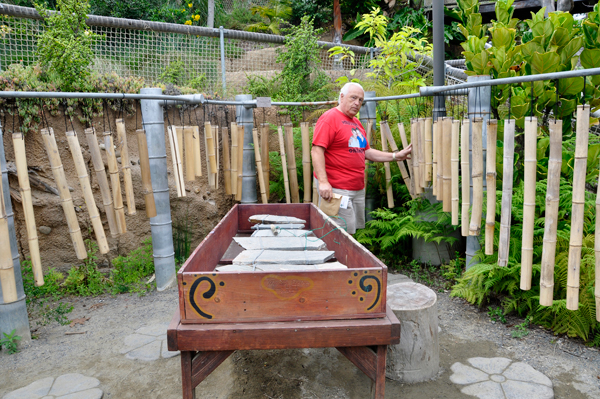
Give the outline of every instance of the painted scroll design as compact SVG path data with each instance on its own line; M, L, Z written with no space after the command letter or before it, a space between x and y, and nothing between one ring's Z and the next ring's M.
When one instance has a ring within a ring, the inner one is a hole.
M209 288L201 294L204 299L210 299L215 295L216 291L216 284L211 278L206 276L202 276L194 281L189 291L189 300L190 304L195 311L202 317L208 319L212 319L214 316L205 312L200 308L196 302L195 298L195 294L198 287L203 281L209 282ZM220 284L223 285L223 283Z
M309 278L305 277L293 276L282 277L275 275L266 275L261 281L261 286L268 291L273 293L278 299L289 300L296 298L303 292L309 290L314 287L314 282Z
M373 301L370 305L366 310L369 311L373 309L380 303L381 295L381 282L380 278L374 275L369 275L367 271L364 271L365 275L359 277L359 273L354 271L353 275L358 278L356 280L352 279L348 280L348 284L353 287L357 285L363 293L368 294L372 292L376 286L376 290ZM360 302L365 302L366 296L359 295L358 297ZM352 296L357 296L357 290L353 289L351 293Z

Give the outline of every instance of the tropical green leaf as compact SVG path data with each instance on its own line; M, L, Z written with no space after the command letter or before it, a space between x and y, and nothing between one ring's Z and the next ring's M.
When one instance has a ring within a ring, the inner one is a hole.
M551 73L556 71L560 62L560 58L558 54L554 52L549 52L541 54L535 51L532 56L531 66L533 73L538 74Z

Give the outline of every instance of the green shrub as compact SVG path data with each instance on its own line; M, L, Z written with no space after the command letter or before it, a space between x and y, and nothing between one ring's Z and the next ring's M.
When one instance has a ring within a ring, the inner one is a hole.
M24 291L28 302L37 299L48 296L58 299L61 295L60 290L61 289L60 284L64 279L64 275L56 270L55 268L50 268L46 274L44 274L44 285L40 286L36 286L30 258L29 257L21 262L21 267L23 279Z
M152 245L151 237L142 243L142 246L134 250L128 256L118 256L112 260L112 264L113 268L110 277L113 293L136 292L144 292L150 289L151 285L144 282L141 280L154 273L154 267Z
M107 287L107 280L103 274L97 270L97 256L98 246L96 242L86 238L85 243L87 251L87 257L82 265L74 266L69 270L68 275L62 285L64 288L65 293L81 296L94 296L99 295L105 292Z

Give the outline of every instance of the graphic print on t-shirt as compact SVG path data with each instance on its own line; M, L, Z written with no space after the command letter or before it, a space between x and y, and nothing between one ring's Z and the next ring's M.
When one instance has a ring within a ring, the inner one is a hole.
M366 139L362 134L358 128L353 128L351 129L352 135L348 142L348 147L351 148L361 148L365 149L366 147Z

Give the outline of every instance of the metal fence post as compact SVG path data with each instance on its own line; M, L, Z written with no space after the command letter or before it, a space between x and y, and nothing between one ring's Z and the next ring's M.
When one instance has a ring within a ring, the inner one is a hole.
M482 136L483 150L483 158L484 172L486 169L487 136L487 122L490 118L491 102L491 86L469 88L468 101L468 112L470 123L469 136L470 140L469 149L469 156L470 162L469 167L472 169L472 123L474 118L483 118ZM468 236L466 244L466 267L467 271L471 267L480 263L475 256L476 251L481 249L478 236ZM469 76L467 80L469 82L483 81L492 79L489 75L483 75L481 76ZM470 195L470 202L472 205L473 197L473 182L471 178ZM486 190L486 179L483 179L484 190ZM473 174L471 169L470 175Z
M221 63L222 75L222 80L223 98L225 98L226 94L226 76L225 57L224 36L224 30L223 26L219 26L220 42Z
M242 105L236 105L236 120L239 130L242 126L244 133L243 162L242 189L241 203L257 203L256 176L256 165L253 141L252 130L254 126L253 113L253 108ZM236 95L234 100L242 102L252 100L252 95Z
M376 119L377 121L376 111L377 101L367 101L362 104L359 117L365 131L369 122L373 123L373 130L376 131ZM373 220L370 214L376 207L376 197L373 192L373 190L368 190L367 184L365 187L365 220L368 221ZM369 181L374 174L375 170L374 166L371 162L367 162L366 166L366 170L368 177L367 181ZM364 94L365 99L376 97L376 91L366 91Z
M142 118L144 130L146 131L152 185L156 206L157 216L150 218L157 291L162 291L168 288L175 280L176 275L175 264L171 214L167 170L167 162L163 110L160 100L141 100ZM140 94L157 95L163 94L161 88L145 88L140 90Z
M445 86L445 64L444 21L444 2L441 0L436 0L432 2L433 20L433 47L434 55L433 59L434 79L434 86ZM442 94L441 96L435 96L434 100L433 119L435 122L438 118L446 116L445 102L445 98Z

